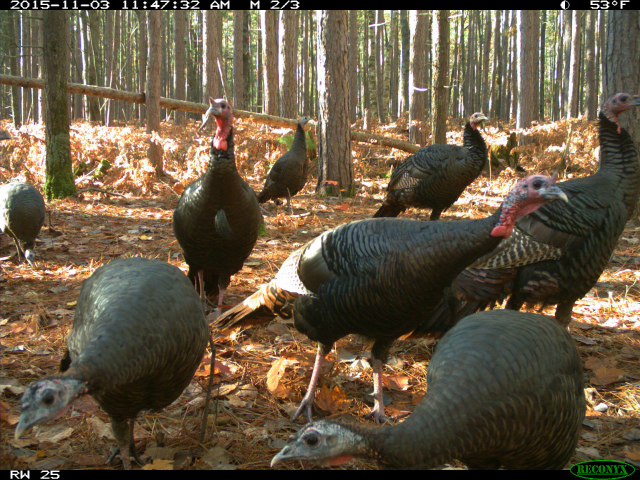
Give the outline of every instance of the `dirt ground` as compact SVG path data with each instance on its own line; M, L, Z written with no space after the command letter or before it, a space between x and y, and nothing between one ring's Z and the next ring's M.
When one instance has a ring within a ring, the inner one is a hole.
M68 199L46 203L49 215L36 244L36 268L17 264L14 244L3 236L0 251L0 334L1 396L0 468L7 469L121 469L120 461L102 466L115 444L106 415L88 395L75 402L71 410L55 421L35 427L16 441L12 435L19 416L19 397L29 383L58 371L80 287L96 268L118 257L138 255L165 260L186 272L187 268L171 228L172 212L184 187L205 171L211 134L197 135L195 121L185 128L166 123L158 139L165 151L165 176L156 179L145 155L147 138L142 129L128 125L108 128L81 123L72 124L73 166L86 165L85 173L77 177L78 190L94 189ZM288 419L306 391L316 346L296 331L291 322L276 321L231 337L217 337L213 403L208 416L208 427L203 441L199 441L206 384L210 367L209 351L190 386L177 401L161 412L140 414L135 433L137 447L148 469L268 468L272 457L304 420L291 423ZM640 295L639 224L629 223L600 282L575 306L570 330L584 362L588 409L579 445L571 463L594 459L618 459L640 467L638 420ZM272 278L287 255L322 232L346 222L371 217L382 200L390 164L409 154L373 145L352 144L357 187L356 198L321 198L314 194L316 163L311 164L312 177L302 193L294 198L294 216L268 203L265 230L243 269L233 277L224 303L235 305ZM340 340L328 358L333 362L317 398L314 418L333 418L364 423L371 406L363 395L371 389L371 369L367 361L369 345L356 336ZM390 366L385 367L385 393L391 401L386 410L388 417L412 411L426 391L426 371L435 344L424 341L396 341ZM268 169L286 149L276 140L291 131L266 127L248 120L236 121L236 157L240 173L259 192ZM18 132L7 124L3 126L15 139L0 144L0 184L15 179L30 182L42 191L44 176L44 131L42 126L24 126ZM444 222L489 215L519 178L511 169L478 178L442 218ZM560 158L569 123L563 121L535 126L530 132L533 143L521 149L520 164L528 171L551 174ZM594 122L575 121L568 177L589 175L597 169L597 131ZM489 122L483 134L489 145L505 144L510 126ZM406 120L375 127L374 133L406 139ZM450 123L449 143L462 144L462 119ZM372 461L357 460L339 468L377 468ZM404 217L427 220L429 211L409 210ZM105 175L92 175L103 159L111 165ZM290 463L278 468L301 468L301 463ZM553 306L542 313L554 314Z

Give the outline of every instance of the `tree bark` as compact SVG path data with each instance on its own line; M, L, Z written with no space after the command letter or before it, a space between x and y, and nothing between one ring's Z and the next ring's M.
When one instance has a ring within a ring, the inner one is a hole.
M357 64L358 50L357 39L358 35L357 10L349 10L349 63L348 61L349 70L350 106L349 107L351 124L355 123L357 118L356 114L357 106Z
M269 115L278 115L278 56L277 43L278 39L277 32L277 12L272 10L260 10L261 26L263 39L262 43L263 51L262 57L263 61L263 81L265 92L265 106L264 111Z
M298 35L297 37L298 25L298 12L291 10L286 10L281 12L280 32L281 38L280 46L279 69L279 76L280 116L287 118L296 118L297 114L297 88L296 69L298 56L297 51Z
M243 30L243 22L244 18L243 11L239 10L234 10L233 15L233 103L233 108L244 109L244 100L243 96L244 92L243 50L243 45L244 39L242 34Z
M435 70L433 88L432 87L433 96L432 103L433 107L432 122L432 133L435 144L446 144L446 125L448 106L448 100L447 83L449 71L449 40L450 36L449 21L449 10L439 10L434 12L432 34L436 53L434 61Z
M637 12L612 10L607 12L606 51L604 55L603 76L605 81L604 90L604 101L615 93L624 92L637 95L640 90L640 77L638 73L640 69L640 14ZM640 143L640 108L632 108L619 117L620 126L628 131L637 148Z
M176 11L173 16L174 22L174 39L175 51L174 64L175 98L179 100L185 100L186 87L185 78L185 42L186 20L186 11ZM176 109L174 113L174 120L177 125L184 125L185 121L185 113Z
M148 11L149 25L149 57L147 69L146 106L147 118L146 133L152 136L153 132L160 132L160 84L161 54L162 20L163 12L159 11ZM154 168L157 176L163 174L163 154L161 145L150 137L150 144L147 152L149 161Z
M409 141L423 146L426 142L426 134L420 129L420 125L424 118L424 98L426 94L425 90L426 86L423 61L424 55L424 42L425 28L427 19L426 14L427 10L410 11L411 51L411 64L409 76L410 99L409 110Z
M569 91L568 102L567 118L578 118L578 97L579 75L580 34L580 11L575 9L572 13L571 49L570 68L568 91Z
M67 41L68 13L61 11L49 11L43 17L43 69L44 91L45 139L46 149L46 176L44 190L47 199L64 198L76 192L72 170L70 140L69 135L69 115L68 96L66 88L68 77L69 53Z
M322 195L337 195L343 190L348 197L354 195L354 183L349 130L349 99L347 29L348 19L348 11L320 10L317 14L317 74L319 108L318 137L318 177L317 192Z
M383 56L384 49L382 44L383 40L384 15L382 10L376 10L375 14L374 45L375 69L376 101L378 118L381 123L386 123L386 116L384 96L384 73L383 69L384 65Z
M410 52L410 30L408 16L408 12L405 10L400 10L400 17L401 49L401 55L400 66L401 70L400 87L400 102L399 113L401 114L409 109L409 88Z
M521 131L530 126L533 119L537 103L533 97L533 84L535 83L530 80L538 78L534 74L535 70L534 66L535 58L533 50L537 48L536 37L537 39L537 31L532 17L538 14L537 11L527 11L517 11L517 54L518 58L517 93L518 101L517 105L516 128ZM519 145L527 144L527 140L522 132L519 134Z
M596 11L590 11L586 13L585 38L586 65L585 72L585 77L584 81L586 102L585 115L588 120L594 120L597 116L598 111L597 102L597 98L598 92L596 80L595 45L595 25Z
M9 62L11 74L15 76L20 76L21 74L19 67L18 60L20 57L18 43L20 43L16 37L16 30L14 25L19 12L9 12L5 21L7 28L7 38L10 48ZM22 125L22 112L21 108L22 102L22 90L16 86L11 89L12 110L13 122L15 127L18 128Z

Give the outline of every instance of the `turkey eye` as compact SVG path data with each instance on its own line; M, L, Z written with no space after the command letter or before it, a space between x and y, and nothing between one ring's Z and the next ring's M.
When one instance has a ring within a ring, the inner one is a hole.
M536 189L540 189L542 186L542 182L539 180L537 180L533 182L533 187Z
M624 95L620 97L621 102L626 102L628 99L626 95Z
M314 447L318 445L319 441L318 437L315 435L311 435L313 436L310 436L305 439L305 443L307 446Z
M44 404L49 406L53 404L54 402L54 397L52 394L48 394L48 395L44 397L43 402Z

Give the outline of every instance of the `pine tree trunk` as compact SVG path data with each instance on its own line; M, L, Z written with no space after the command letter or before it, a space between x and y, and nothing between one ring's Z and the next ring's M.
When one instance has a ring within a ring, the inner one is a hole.
M243 33L244 16L242 10L235 10L233 13L233 103L232 108L240 109L244 109L244 82L243 59L243 46L244 42Z
M265 92L265 106L264 111L269 115L278 116L278 78L277 19L277 11L269 10L260 10L261 25L261 29L263 37L262 45L263 49L263 80Z
M159 11L150 11L148 14L149 26L148 30L149 34L149 56L147 65L146 108L147 118L146 133L150 135L154 132L160 132L160 87L161 77L160 73L161 67L161 41L163 26L162 24L163 12ZM148 158L155 171L158 176L163 174L163 155L161 145L154 141L150 141L149 147L147 152Z
M433 14L432 29L432 35L436 54L434 60L434 79L432 91L433 95L432 103L433 107L432 124L432 129L433 139L435 144L446 144L448 100L447 90L445 87L448 79L449 67L449 41L450 37L449 20L449 10L439 10Z
M55 198L63 198L74 194L76 190L72 171L70 139L69 134L69 114L68 95L66 89L68 78L69 52L67 42L68 13L63 11L50 11L43 15L43 55L44 105L46 157L46 177L44 191L48 200Z
M343 190L343 195L354 196L354 183L351 152L349 117L348 46L347 28L348 22L348 11L320 10L317 13L317 61L319 114L317 131L319 164L317 191L320 195L337 195Z
M186 87L185 80L185 41L186 19L186 11L176 11L173 16L174 22L174 43L175 41L174 64L175 94L175 99L180 100L185 100ZM177 125L184 125L185 121L185 112L175 110L174 113L174 120Z
M411 49L411 66L409 76L409 87L411 90L409 100L409 142L424 146L426 142L426 135L420 128L421 122L424 121L424 98L427 93L424 90L426 86L424 70L425 68L423 61L424 55L424 41L427 19L426 10L410 11Z

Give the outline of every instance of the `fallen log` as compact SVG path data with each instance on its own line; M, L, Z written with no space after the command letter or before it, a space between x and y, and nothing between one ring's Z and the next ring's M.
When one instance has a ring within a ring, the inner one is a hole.
M146 104L145 94L130 92L108 88L74 83L67 83L67 89L68 93L86 95L141 104ZM418 151L421 147L409 142L383 136L351 131L351 140L358 142L363 142L381 146L399 149L411 153ZM297 125L297 120L234 109L234 116L238 118L249 118L256 122L278 127L287 127L295 129ZM171 99L164 97L160 97L160 107L170 109L202 114L207 110L208 106L203 104ZM0 84L30 88L44 89L43 80L7 75L0 75ZM315 133L316 123L313 121L308 124Z

